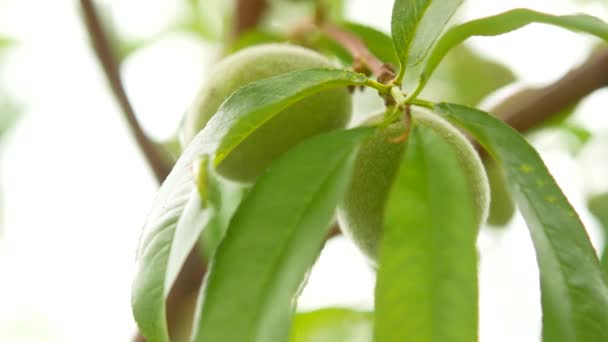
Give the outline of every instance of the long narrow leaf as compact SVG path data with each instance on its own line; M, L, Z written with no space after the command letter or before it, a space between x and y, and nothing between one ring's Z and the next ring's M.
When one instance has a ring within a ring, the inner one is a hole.
M457 152L431 129L423 126L416 126L408 138L408 147L397 178L392 188L385 212L384 234L380 248L380 257L375 296L375 329L374 334L376 342L410 341L429 342L472 342L477 340L477 292L476 249L475 244L477 232L473 195L467 183L465 171L459 164Z
M352 85L366 85L369 80L364 75L343 70L317 69L303 69L248 84L239 89L226 100L207 124L203 131L209 148L217 151L215 161L216 166L238 145L258 128L278 114L281 110L298 101L312 94L328 88Z
M391 29L394 47L400 63L400 69L398 77L399 81L403 78L406 68L417 64L421 62L427 54L429 50L440 34L451 17L464 0L395 0L393 8L391 23Z
M469 131L499 163L505 172L516 201L527 223L535 248L540 271L543 315L543 341L578 342L608 341L608 289L596 255L587 235L584 227L576 213L552 177L536 151L515 130L485 112L458 105L442 103L434 106L436 111L451 121Z
M207 195L205 199L201 199L200 189L193 189L189 198L178 221L171 246L165 280L165 289L169 289L172 285L192 249L202 237L206 239L203 252L207 257L213 254L222 237L230 219L243 197L246 187L240 184L222 178L209 169L204 180L199 179L198 182L205 182Z
M138 269L133 283L132 294L132 306L133 314L141 332L150 342L169 341L165 312L165 300L172 284L167 280L168 262L176 228L186 206L192 195L192 190L195 186L191 165L201 154L209 154L213 152L201 144L203 137L199 134L184 152L160 189L151 211L147 218L143 229L137 256L138 260Z
M218 209L216 215L214 215L213 220L203 231L199 239L201 249L206 259L210 260L216 249L223 237L228 226L229 222L241 201L242 201L250 187L241 183L234 182L218 177L218 191L212 194L212 204L216 205Z
M347 184L351 172L356 146L374 130L367 128L358 130L338 131L317 136L295 147L274 163L267 172L259 179L238 209L231 221L225 237L220 244L212 261L199 303L193 341L248 342L284 341L288 339L295 295L306 274L316 259L330 226L335 207Z
M169 256L167 262L167 268L165 274L165 280L164 291L169 291L190 252L197 242L202 231L207 227L214 217L216 213L216 208L203 205L198 191L192 190L191 194L177 223L169 252Z
M461 43L472 36L495 36L507 33L523 27L532 23L540 23L552 25L564 28L570 30L583 32L594 35L608 42L608 24L598 18L587 15L569 15L557 16L525 9L516 9L493 16L471 21L452 28L441 37L432 51L427 60L419 81L418 87L411 96L415 97L421 92L430 77L447 53L455 46Z

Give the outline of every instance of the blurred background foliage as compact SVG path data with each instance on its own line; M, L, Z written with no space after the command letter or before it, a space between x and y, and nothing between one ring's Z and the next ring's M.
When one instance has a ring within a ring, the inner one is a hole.
M0 137L13 125L18 115L19 111L16 101L13 97L8 86L5 81L0 83ZM10 54L11 49L16 45L16 41L7 37L0 36L0 75L4 72L3 68L6 68L5 63L8 54Z
M0 78L0 154L2 153L3 145L3 137L15 123L21 111L21 109L11 92L8 84ZM0 36L0 75L2 75L5 68L6 68L5 61L12 48L16 45L16 41L7 37ZM0 237L1 239L3 228L3 202L4 200L2 192L2 174L0 169ZM2 161L0 158L0 168Z
M340 309L332 308L297 314L294 320L291 338L291 342L310 342L315 340L341 342L365 342L372 340L373 330L373 314L368 312L363 312L345 309Z
M390 1L375 3L351 0L269 0L269 5L258 26L235 37L233 33L235 1L215 0L181 0L161 5L156 1L150 3L151 8L162 8L151 12L160 18L138 28L129 22L139 16L151 15L138 11L147 4L142 1L120 6L115 1L108 0L97 3L121 66L125 85L144 128L159 142L163 142L175 158L180 154L177 134L181 117L210 67L223 56L252 45L270 42L287 41L312 47L330 56L343 66L348 67L352 61L348 53L321 32L307 29L313 18L320 16L354 34L367 43L370 50L384 61L395 64L395 58L388 36ZM605 118L598 118L598 113L604 113L608 92L604 89L528 133L527 136L553 165L566 165L562 170L550 167L581 214L608 272L608 252L603 248L608 231L608 125ZM542 54L542 51L511 51L512 55L496 59L497 50L481 49L488 40L476 40L453 49L439 69L422 96L431 100L442 100L490 109L494 109L509 96L542 86L522 77L520 62L528 54ZM78 28L78 42L67 42L55 37L48 37L39 29L28 33L21 27L22 38L3 26L0 15L0 233L3 229L1 209L12 197L4 195L2 172L15 166L6 165L3 150L10 147L19 158L37 158L30 155L24 156L19 144L40 144L30 136L29 140L17 137L10 139L11 132L19 131L20 117L28 117L30 104L36 105L34 97L24 99L13 91L15 77L3 77L7 69L21 62L9 57L16 52L20 58L41 50L29 49L44 40L57 39L56 52L62 56L77 53L79 58L87 58L86 68L97 68L87 44L84 31L79 20L76 2L61 5L63 9L53 12L54 17L40 24L29 18L21 11L23 21L31 20L27 25L52 25L53 21L72 20L68 29ZM102 169L93 177L101 183L123 178L123 186L113 191L130 191L139 193L125 200L144 202L131 210L129 221L111 232L115 233L126 227L131 230L126 237L107 237L106 242L121 240L121 251L112 265L105 255L92 263L99 268L111 268L131 261L130 256L135 245L139 227L155 190L153 182L144 175L140 176L145 166L140 165L127 175L122 168L129 164L129 157L138 152L132 147L120 155L117 150L130 143L128 139L112 137L115 144L93 148L91 153L116 154L116 166ZM43 314L14 312L9 310L27 310L32 304L24 309L14 303L0 310L0 340L21 341L48 340L70 340L70 333L51 333L55 329L46 328L51 320L43 317L56 309L49 309ZM301 331L315 331L335 337L335 341L354 341L346 328L356 326L355 331L371 331L369 315L363 312L337 309L326 309L298 315L294 327L307 326ZM496 230L480 237L480 249L499 248L501 238L521 239L516 243L525 245L526 234L516 228L523 225L521 220L511 215L514 209L510 201L511 206L495 211L497 226L507 227L507 231ZM100 74L85 73L98 88L79 90L77 85L68 83L78 79L79 75L56 84L55 92L60 105L44 115L55 115L59 108L75 111L69 93L79 91L107 91L105 81ZM556 2L540 1L537 10L555 7L582 10L608 20L608 8L606 0L561 0ZM355 124L382 110L384 105L372 90L355 93ZM536 5L520 1L509 4L489 4L486 0L470 1L455 21L462 21L487 8L493 8L485 12L492 13L519 5L531 7ZM120 306L122 317L129 317L128 290L132 268L125 268L114 289L124 304ZM57 193L63 188L54 188L53 197L59 198L55 211L61 212L74 207L72 201L88 201L93 199L60 197ZM0 259L12 249L24 250L26 240L12 239L0 240ZM379 13L384 10L384 21L374 25L373 19L358 21L367 16L365 10L377 5ZM69 126L91 132L92 127L76 127L83 122L60 122L48 129L57 129L57 134L64 134L62 130ZM94 163L94 157L79 162L73 153L60 159L65 162L75 160L75 164L54 166L58 168L79 168L79 163ZM105 210L111 201L111 197L100 197L106 202L93 202L101 208L90 208L98 215L109 215ZM510 287L508 278L515 275L515 271L500 276L485 270L482 264L482 271L496 278L495 282L505 282L504 287ZM103 99L94 105L110 111L119 111L109 104L113 99L105 93ZM13 277L23 266L7 267L5 262L0 278ZM53 64L44 64L40 55L27 57L34 67L53 68ZM0 0L0 14L16 7L17 1ZM40 115L29 119L27 125L39 126L49 124L49 119L42 120ZM57 238L65 244L80 244L72 234ZM81 186L92 176L85 175L73 184L63 184L62 187ZM65 221L63 217L51 222L47 228L51 230ZM503 184L493 184L493 190L506 196ZM582 39L589 52L598 41ZM574 67L583 59L576 57L568 59L569 67ZM310 292L325 293L316 285L314 275ZM6 226L4 230L27 229L30 225ZM119 220L129 209L110 213ZM542 50L542 42L532 41L528 45ZM25 192L29 195L51 190L42 188ZM77 107L87 121L88 107ZM76 219L74 225L81 229L87 229L87 225ZM129 320L124 331L133 331L134 324ZM116 123L120 120L117 113L107 113ZM37 80L38 74L28 74L21 77ZM302 301L315 301L305 292ZM112 134L127 134L125 129L117 129ZM12 287L0 288L0 292L20 287L16 284ZM75 75L83 71L78 69L64 72ZM45 252L51 252L64 246L58 244ZM44 169L34 174L40 177L46 177ZM294 337L296 341L309 341L306 337ZM27 59L19 70L28 70ZM41 328L39 335L30 332L34 328ZM496 168L491 164L486 166L490 172ZM87 139L87 131L77 137ZM546 77L556 79L561 75L554 74ZM134 179L142 182L129 187ZM317 9L317 3L324 9L321 14ZM491 332L485 331L482 336L493 336ZM101 275L105 277L113 273L109 270ZM4 258L13 262L20 257ZM321 295L317 302L328 301ZM529 55L530 63L534 63L534 56ZM25 214L37 209L24 209ZM513 319L518 314L505 314ZM147 82L150 89L141 89ZM345 323L327 325L333 321ZM525 336L535 336L533 330ZM324 274L330 274L336 270L331 269ZM46 151L60 154L64 151ZM82 293L89 296L93 290ZM495 257L489 252L489 260ZM355 268L355 272L361 272L361 268ZM526 39L522 34L517 39ZM544 68L537 64L533 68ZM55 82L44 82L48 86ZM181 63L186 69L179 69ZM96 195L86 192L92 198ZM91 166L88 171L98 168ZM13 175L21 172L13 170ZM51 205L47 202L38 205ZM503 317L498 315L497 322Z
M19 109L13 96L5 81L0 84L0 137L13 125L19 113ZM5 67L5 60L11 49L16 43L15 41L9 38L0 36L0 75Z

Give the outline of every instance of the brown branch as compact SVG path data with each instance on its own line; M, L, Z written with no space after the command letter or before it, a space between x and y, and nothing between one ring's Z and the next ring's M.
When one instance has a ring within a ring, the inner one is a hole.
M353 67L356 69L362 67L369 70L372 74L376 76L380 82L393 80L394 76L394 71L386 64L381 61L371 53L364 42L355 35L336 26L328 23L319 25L320 30L338 43L350 53L353 59Z
M520 132L526 132L574 105L597 89L608 86L608 48L602 48L594 53L580 66L572 70L555 82L545 87L532 89L515 94L501 103L492 110L493 114Z
M146 135L138 121L123 86L120 74L118 61L104 30L94 4L91 0L81 0L80 2L86 26L97 57L103 69L112 91L119 104L130 129L137 143L159 183L164 182L174 164L164 150L157 145ZM181 322L176 321L185 313L192 312L193 308L187 307L192 300L187 301L183 298L191 298L196 295L201 284L206 268L197 250L193 250L189 255L182 270L179 274L167 300L167 318L170 326L179 326ZM143 336L137 334L133 341L146 341ZM170 334L175 334L175 329L170 329Z
M173 165L171 159L166 155L165 151L156 144L145 134L138 121L124 89L119 70L119 64L105 32L98 14L92 0L81 0L80 3L84 18L87 30L97 58L101 65L114 95L121 109L138 146L144 155L157 180L162 183L170 171Z
M233 39L237 37L242 33L254 27L258 24L262 17L268 4L267 5L267 0L238 0L236 4L236 8L234 24L232 35Z

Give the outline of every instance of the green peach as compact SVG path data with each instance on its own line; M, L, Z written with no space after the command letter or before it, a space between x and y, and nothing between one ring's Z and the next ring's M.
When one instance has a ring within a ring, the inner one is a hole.
M378 252L378 245L381 238L384 216L384 210L393 183L396 177L403 155L406 151L406 143L395 143L390 140L404 132L404 123L399 122L390 125L386 129L380 130L370 139L361 146L356 157L353 176L343 199L338 207L338 221L341 228L354 242L365 255L375 264ZM437 115L426 111L417 110L412 112L413 124L423 125L432 129L452 146L465 173L475 201L477 223L480 225L485 222L487 215L490 195L487 177L482 163L477 153L467 138L457 129L448 122ZM378 122L377 118L373 118L371 122Z
M345 87L325 90L303 99L283 110L248 137L217 166L218 173L230 179L245 182L253 182L270 164L275 159L296 144L312 136L325 132L345 127L350 120L352 109L351 95ZM298 46L286 44L264 44L245 49L229 56L216 65L185 117L183 140L185 145L191 141L217 111L221 104L235 91L248 83L275 76L299 69L314 68L335 68L334 64L324 56L314 51Z
M504 173L496 162L492 160L484 160L484 164L488 178L490 187L491 197L487 223L492 226L498 227L506 225L511 219L515 212L515 204L507 185Z

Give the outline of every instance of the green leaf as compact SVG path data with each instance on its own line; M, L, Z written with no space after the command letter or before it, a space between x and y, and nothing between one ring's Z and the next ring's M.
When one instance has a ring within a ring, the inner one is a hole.
M434 105L434 109L449 120L469 131L500 165L505 170L511 191L528 225L535 248L540 271L543 315L543 341L585 342L608 341L608 290L595 252L589 240L584 227L576 213L552 177L538 154L521 135L501 121L484 112L458 105L442 103Z
M468 342L477 340L477 298L476 241L477 229L473 196L455 150L429 127L415 126L408 139L408 147L398 175L387 201L375 295L375 341L380 342L404 341L437 342L461 341Z
M400 62L400 70L397 78L398 82L402 80L407 67L415 65L419 63L423 60L451 17L464 0L395 0L392 13L391 28L394 47Z
M198 241L202 231L209 225L216 214L216 208L210 206L210 203L205 204L197 189L193 189L189 198L177 223L169 252L169 256L167 262L167 268L165 274L165 286L164 284L165 295L167 295L177 276L188 256Z
M274 33L261 30L257 29L253 29L240 34L239 36L229 47L228 54L231 54L242 49L252 46L262 44L268 43L285 41L286 38Z
M293 342L368 342L372 341L373 325L373 313L356 311L350 309L338 308L328 308L310 312L296 314L292 329L290 341Z
M169 341L165 312L165 300L171 285L170 281L174 276L168 276L168 267L171 249L178 224L187 205L189 209L184 219L197 221L197 217L192 217L190 213L197 214L196 197L193 193L195 186L192 168L192 164L198 159L200 155L213 153L201 143L204 137L199 134L182 154L175 166L161 187L155 201L144 225L137 255L138 261L138 267L133 284L132 293L132 306L134 317L142 334L151 342L164 341ZM214 210L210 206L207 210Z
M215 165L219 164L231 151L258 128L276 115L283 109L296 102L308 96L325 89L335 87L353 85L368 85L369 80L364 75L343 70L317 69L298 70L245 85L231 95L222 105L204 128L205 143L209 149L216 151Z
M598 220L602 226L603 230L604 240L604 247L603 251L601 255L601 264L604 272L607 277L608 275L608 193L604 193L602 194L596 195L588 199L588 207L591 212Z
M494 228L503 227L512 219L516 209L514 201L510 192L509 191L505 174L501 167L495 161L490 158L485 158L483 162L488 179L491 197L488 215L486 222Z
M203 253L206 259L210 259L223 237L231 219L238 206L243 199L247 192L248 186L219 177L214 178L214 186L211 193L211 200L218 208L217 212L208 226L203 231L199 241Z
M392 38L386 34L373 28L356 23L348 22L343 22L340 26L353 33L363 41L372 54L381 60L382 62L389 63L395 66L399 66L399 61L392 46Z
M554 25L568 30L584 32L594 35L608 42L608 24L601 20L595 17L587 15L567 15L559 16L547 14L526 9L516 9L493 16L471 21L452 28L441 37L430 54L427 60L419 81L417 89L412 93L411 98L415 98L421 91L434 71L450 49L473 36L494 36L504 34L520 28L532 23L540 23Z
M206 160L201 160L201 168L206 167L206 173L196 169L194 174L198 174L198 187L192 191L190 198L186 204L178 222L171 246L165 282L165 288L169 288L173 284L187 257L198 241L201 241L202 252L208 259L212 256L224 235L231 218L246 192L247 186L220 177L207 165ZM203 187L206 194L200 192Z
M347 184L357 147L374 129L361 129L336 131L314 137L298 145L281 157L262 175L240 206L231 221L225 236L213 257L199 303L193 341L236 341L249 342L286 341L288 336L295 297L300 286L319 253L330 227L335 207Z

